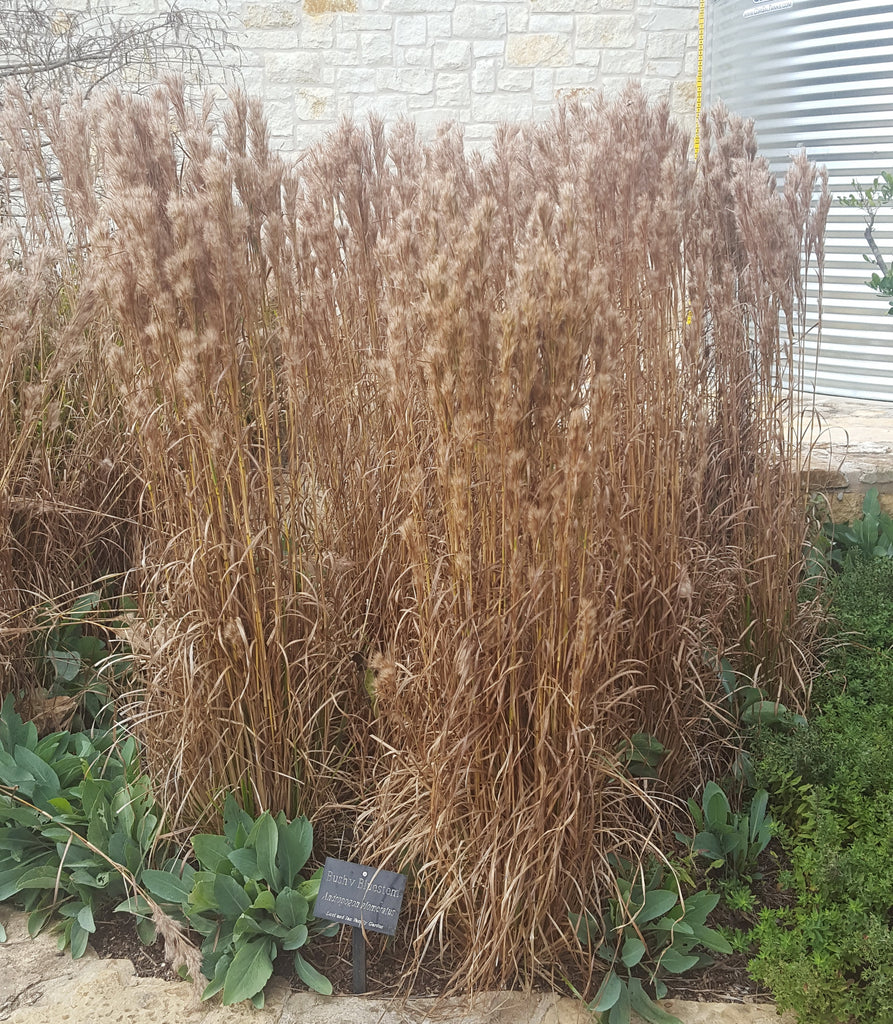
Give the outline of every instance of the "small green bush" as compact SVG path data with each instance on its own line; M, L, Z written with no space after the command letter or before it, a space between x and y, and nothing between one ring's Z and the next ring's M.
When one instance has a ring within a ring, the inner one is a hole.
M750 966L754 977L769 986L780 1008L793 1008L802 1024L839 1024L850 1021L893 1022L893 778L893 559L851 553L843 560L841 573L829 582L830 610L839 645L829 651L825 672L814 687L815 714L806 727L784 737L765 731L756 738L754 763L757 781L770 791L773 814L786 824L785 842L792 869L782 878L794 896L793 905L781 910L764 909L753 933L758 951Z

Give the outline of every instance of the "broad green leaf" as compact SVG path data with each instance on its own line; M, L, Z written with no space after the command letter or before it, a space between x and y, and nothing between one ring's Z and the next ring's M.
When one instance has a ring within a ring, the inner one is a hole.
M72 920L70 934L71 953L72 959L79 959L84 953L86 949L89 937L89 932L82 927L77 920Z
M713 832L707 831L703 831L696 835L692 845L692 852L699 855L707 857L712 861L724 862L725 858L725 853Z
M586 1007L592 1012L604 1012L610 1009L620 997L623 983L612 969L603 980L594 998Z
M82 663L80 655L76 651L53 649L47 652L47 657L53 670L56 682L65 683L74 681L80 673Z
M253 822L249 814L240 808L232 794L228 792L224 805L224 833L233 845L237 847L242 845L237 838L238 831L241 825L247 835L253 826Z
M637 936L629 936L624 942L621 953L621 959L623 963L627 968L631 968L637 965L642 959L646 951L646 946Z
M7 938L7 934L3 925L2 921L0 921L0 943L6 942Z
M683 920L691 925L698 924L703 925L709 915L715 908L720 898L718 893L711 893L704 890L693 894L685 898L685 911Z
M146 900L140 893L125 899L113 908L113 913L124 912L132 914L136 916L151 916L152 912L152 908Z
M659 960L659 966L670 973L679 974L686 972L699 963L699 957L695 955L686 955L681 953L672 947L668 947L661 956Z
M29 936L33 939L41 932L47 921L51 917L53 912L53 907L41 908L32 911L28 918L27 927Z
M97 591L92 591L81 596L74 601L66 614L66 618L73 622L81 622L93 611L97 608L101 600L101 593Z
M202 992L201 997L203 1001L210 998L222 989L225 981L228 968L232 960L231 955L224 953L218 958L214 967L213 976L211 981ZM203 966L203 974L208 968L206 962Z
M203 868L210 872L217 873L220 869L221 861L227 861L232 848L225 836L210 834L195 834L190 841L197 859Z
M308 930L306 925L300 924L290 929L286 935L282 937L281 945L282 949L287 951L296 950L305 945L308 935Z
M664 1010L653 1002L645 992L639 979L631 978L628 984L630 1003L633 1010L648 1024L684 1024L680 1019Z
M712 780L705 785L702 801L706 829L711 830L727 823L730 812L730 806L724 791Z
M142 873L142 882L152 895L161 901L182 905L186 904L191 890L191 881L189 882L170 871L147 869Z
M289 888L284 888L276 897L274 911L276 915L287 927L291 928L305 924L309 913L309 906L307 900L298 892Z
M694 936L697 940L698 944L711 951L727 954L732 953L732 948L728 942L722 934L714 929L698 924L692 923L691 927Z
M304 817L299 817L286 824L283 817L276 821L279 835L279 847L277 862L281 872L281 886L295 887L299 880L300 873L304 868L312 852L313 842L313 829L311 823ZM315 894L307 899L315 899Z
M252 909L266 910L272 912L274 912L276 900L273 894L270 890L264 889L257 896L251 904Z
M617 1000L611 1008L608 1014L608 1024L630 1024L630 1004L629 993L626 984L622 982L620 993Z
M137 932L140 940L143 945L148 946L154 945L157 940L157 932L155 924L151 919L143 918L139 918L136 923Z
M96 928L93 916L92 909L89 905L84 905L77 914L77 922L84 931L88 933L94 933Z
M643 906L634 916L637 923L641 924L662 916L678 903L679 897L676 890L654 889L647 892Z
M246 846L254 849L257 855L258 869L262 878L274 889L278 890L283 884L281 873L275 861L279 843L279 830L269 811L265 811L257 820L246 842Z
M295 968L296 972L303 982L311 989L322 995L332 995L332 983L319 972L301 956L300 952L296 952L294 959Z
M214 880L214 895L222 915L227 918L236 919L250 907L251 900L243 887L233 877L219 873ZM248 998L244 996L240 998Z
M749 812L749 823L750 827L749 832L750 842L754 843L765 824L766 812L768 801L768 794L766 790L761 790L753 796Z
M243 876L244 878L255 881L259 880L262 876L257 861L257 855L255 850L247 847L242 847L231 851L228 855L229 860Z
M230 1005L252 997L263 989L273 972L273 965L270 955L273 945L272 940L264 938L247 942L235 955L226 972L222 1001L224 1005Z

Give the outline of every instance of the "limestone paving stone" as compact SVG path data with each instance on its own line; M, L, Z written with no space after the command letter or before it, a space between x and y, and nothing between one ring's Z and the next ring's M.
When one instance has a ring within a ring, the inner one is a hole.
M417 999L395 1000L353 996L323 997L311 992L292 993L286 979L274 978L269 985L265 1009L257 1011L247 1003L225 1008L216 1000L198 1003L189 984L137 977L129 960L99 960L90 948L82 959L73 962L68 954L57 953L54 936L42 935L33 941L27 934L25 915L0 906L0 920L6 928L9 940L0 946L0 1022L11 1024L249 1024L401 1024L587 1024L593 1020L578 1001L553 994L500 992L479 994L472 1002L459 999ZM687 1024L795 1024L792 1015L778 1016L772 1004L697 1003L668 1000L662 1004Z

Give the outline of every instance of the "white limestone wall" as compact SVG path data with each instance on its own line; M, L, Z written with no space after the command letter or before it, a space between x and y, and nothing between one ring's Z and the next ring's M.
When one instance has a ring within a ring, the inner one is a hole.
M283 149L297 149L321 136L343 114L361 117L374 110L391 119L409 115L425 130L447 119L462 122L468 142L484 144L500 121L547 117L557 97L620 88L630 77L641 81L650 93L668 96L674 112L693 130L697 76L698 0L227 0L231 38L240 50L241 72L248 90L263 96L274 137ZM111 5L118 11L160 10L161 0L126 0ZM183 0L183 6L217 10L218 0ZM85 0L63 0L59 7L82 6Z
M470 142L486 141L499 121L546 117L558 96L618 87L632 77L642 80L650 92L668 95L675 113L694 119L698 37L698 5L690 0L305 0L243 3L241 13L244 80L266 98L273 133L285 145L298 145L314 137L341 114L362 115L374 109L389 119L408 114L425 128L447 119L461 121Z

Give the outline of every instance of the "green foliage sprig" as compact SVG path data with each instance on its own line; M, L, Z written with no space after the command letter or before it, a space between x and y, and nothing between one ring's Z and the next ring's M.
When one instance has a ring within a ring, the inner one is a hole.
M880 177L876 177L870 185L866 187L853 180L854 193L840 199L841 205L863 210L866 224L864 236L871 252L871 256L865 255L864 260L877 268L866 284L880 295L890 299L889 315L893 315L893 270L880 250L874 237L874 226L878 214L883 207L893 204L893 172L883 171Z
M609 967L597 994L586 1006L592 1013L607 1013L608 1024L629 1024L632 1010L650 1024L680 1024L678 1019L657 1005L644 988L650 984L656 999L664 998L668 990L660 977L661 973L679 974L713 962L700 948L729 954L731 947L721 933L705 925L720 896L703 891L682 898L679 887L662 866L651 867L647 876L637 873L630 862L614 857L618 894L601 913L586 912L568 915L577 938Z

